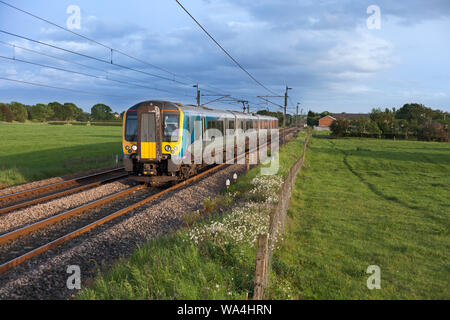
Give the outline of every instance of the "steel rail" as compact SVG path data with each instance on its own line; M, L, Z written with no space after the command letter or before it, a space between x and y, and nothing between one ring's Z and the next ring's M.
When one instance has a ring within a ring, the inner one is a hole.
M0 265L0 274L2 274L26 261L47 251L55 248L62 244L112 220L121 216L156 199L171 191L173 191L185 186L187 184L197 180L204 176L213 172L229 164L230 163L225 162L203 172L151 196L102 218L78 229L24 254ZM235 161L253 152L257 151L260 147L268 145L268 141L265 144L243 153L235 157L232 161ZM280 131L294 131L295 127L293 128L285 128ZM4 237L14 237L16 236L6 234ZM18 230L17 232L23 232L27 233L29 232ZM13 230L10 234L14 234ZM39 227L33 226L37 229ZM46 223L44 219L43 223Z
M98 186L104 184L108 182L117 180L128 176L128 174L121 174L121 175L105 179L92 183L84 185L67 190L41 197L28 201L16 204L6 207L0 208L0 215L26 207L43 202L68 195Z
M145 188L145 185L138 185L99 199L75 208L71 209L50 217L25 226L2 235L0 235L0 245L32 232L43 228L43 227L51 225L79 214L87 210L92 209L106 203L125 196L130 194L141 189Z
M61 188L73 185L80 182L80 181L99 176L119 171L123 171L124 167L119 167L121 168L117 168L101 172L72 179L55 183L26 190L14 193L4 195L0 196L0 203L6 202L8 203L18 198L23 198L36 193L42 193L48 190L48 191L52 190L56 188Z

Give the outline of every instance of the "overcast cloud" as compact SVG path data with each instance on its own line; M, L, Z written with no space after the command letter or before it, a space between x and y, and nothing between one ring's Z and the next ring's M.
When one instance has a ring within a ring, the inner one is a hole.
M282 95L286 84L293 88L290 92L290 112L299 101L304 110L343 112L368 112L375 107L401 107L404 103L418 102L433 108L450 111L450 42L448 38L450 27L450 0L422 1L366 1L206 0L202 1L186 0L181 1L208 30L245 68L267 87ZM172 0L131 0L126 2L77 0L73 1L10 1L13 5L65 26L67 18L66 8L73 3L81 8L81 29L75 31L181 76L174 76L117 54L113 55L113 62L150 73L175 79L187 85L182 85L118 68L109 64L91 60L0 33L0 41L6 42L94 67L95 70L15 49L16 58L98 76L107 76L101 70L112 72L107 75L111 79L132 82L159 90L153 90L31 65L0 58L0 77L105 94L114 96L98 96L37 87L0 80L0 102L18 101L31 104L51 101L74 102L87 111L97 102L106 103L119 112L142 100L153 99L166 99L194 104L195 90L192 85L199 81L205 94L224 93L252 101L253 108L278 108L261 102L255 96L270 94L251 80L225 56ZM109 61L109 50L0 4L0 29ZM366 11L370 5L377 5L381 10L381 30L367 29L366 20L370 16ZM13 48L0 44L0 56L13 57ZM217 103L210 106L240 109L238 104ZM274 99L277 103L282 104L284 99ZM214 97L202 97L206 102Z

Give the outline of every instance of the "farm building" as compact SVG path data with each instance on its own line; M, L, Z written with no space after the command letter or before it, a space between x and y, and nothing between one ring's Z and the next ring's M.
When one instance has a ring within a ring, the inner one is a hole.
M337 119L333 117L328 115L323 117L318 121L318 126L314 126L314 130L319 131L325 131L330 130L330 125Z
M325 128L326 127L330 127L330 125L337 119L331 116L327 115L327 116L321 118L318 122L319 127Z

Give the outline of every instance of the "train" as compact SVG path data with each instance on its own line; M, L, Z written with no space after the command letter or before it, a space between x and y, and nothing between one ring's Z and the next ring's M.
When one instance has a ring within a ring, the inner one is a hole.
M138 103L126 111L123 118L123 152L124 166L130 177L135 180L150 185L157 185L184 180L196 174L206 166L211 165L211 161L202 157L198 160L195 155L195 150L213 150L212 157L220 156L223 151L223 159L227 159L227 152L236 155L249 150L252 146L249 141L251 136L256 137L256 145L260 145L270 141L273 131L278 129L278 118L248 113L213 109L203 106L185 105L175 102L152 100ZM246 137L244 144L240 143L242 137ZM221 149L219 145L226 146Z

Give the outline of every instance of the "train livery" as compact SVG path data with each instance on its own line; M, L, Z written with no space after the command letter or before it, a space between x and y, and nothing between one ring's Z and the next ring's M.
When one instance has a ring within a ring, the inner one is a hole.
M270 137L273 130L278 129L278 118L231 111L216 110L207 108L164 101L146 101L137 104L126 111L124 116L123 137L124 168L134 180L151 184L158 184L182 180L194 175L202 168L212 163L204 160L196 161L192 153L192 145L200 145L202 150L206 150L213 144L220 141L221 145L233 146L233 154L240 154L237 147L239 136L255 134L257 143L263 143L263 137ZM249 149L248 140L245 148Z

